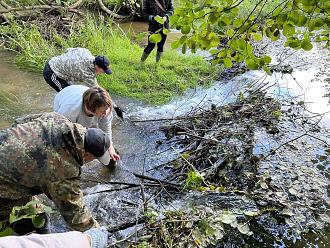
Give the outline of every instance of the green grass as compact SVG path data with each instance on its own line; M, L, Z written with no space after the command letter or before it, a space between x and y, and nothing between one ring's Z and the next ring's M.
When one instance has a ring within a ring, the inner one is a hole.
M16 62L20 67L36 71L41 72L46 61L52 57L63 52L69 47L86 47L95 55L107 55L110 60L112 69L114 73L109 76L102 76L98 78L100 84L111 92L123 96L131 97L142 100L153 105L158 105L166 103L174 97L181 94L190 88L194 88L198 85L210 85L219 73L219 67L211 65L199 56L183 55L174 50L170 49L165 50L164 55L158 66L155 62L155 52L152 53L144 64L140 64L140 58L143 48L131 42L131 38L120 31L116 29L111 28L111 24L106 25L98 23L89 17L85 25L65 38L54 32L49 40L44 39L36 26L28 26L22 27L17 24L10 27L0 26L0 33L7 35L11 40L11 49L17 52Z

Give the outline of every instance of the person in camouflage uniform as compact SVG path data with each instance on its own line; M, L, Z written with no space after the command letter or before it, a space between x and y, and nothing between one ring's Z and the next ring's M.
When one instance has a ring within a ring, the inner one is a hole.
M0 216L8 216L12 207L18 205L23 205L29 201L33 195L44 193L54 202L68 224L74 229L80 231L84 231L92 227L97 227L98 223L92 216L90 212L83 203L83 195L80 184L81 166L85 163L89 162L96 158L105 164L110 162L110 156L107 151L110 145L110 141L108 137L104 132L97 128L91 128L87 129L79 124L73 123L66 118L56 113L47 113L30 116L19 120L11 128L0 130Z
M163 49L167 36L163 31L163 28L169 29L169 18L173 13L174 8L173 7L173 0L143 0L142 5L142 10L143 16L148 22L148 31L151 33L149 34L160 33L162 38L161 41L157 43L157 47L156 62L160 61L163 51ZM141 61L144 62L155 47L155 43L149 42L150 34L148 40L148 44L145 48L141 57ZM155 19L156 16L162 17L165 23L163 24L158 23Z
M109 67L110 64L108 58L104 56L93 56L89 50L85 48L77 48L68 48L65 53L55 57L51 58L46 64L44 68L43 75L46 82L53 88L58 92L64 88L72 84L78 84L83 83L90 87L94 86L98 86L96 76L103 73L109 74L113 73Z

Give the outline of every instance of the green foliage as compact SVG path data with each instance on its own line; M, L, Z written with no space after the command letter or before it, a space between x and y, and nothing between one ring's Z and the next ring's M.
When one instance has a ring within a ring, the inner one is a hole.
M33 223L35 227L39 228L43 226L45 221L43 217L39 214L46 213L51 213L53 210L49 207L43 205L38 202L39 201L32 200L25 205L23 206L19 206L13 207L12 211L9 217L9 223L11 224L17 221L25 218L32 219L32 223Z
M209 50L213 48L214 62L221 63L230 68L234 64L244 61L249 69L256 69L263 68L267 71L267 65L272 61L267 57L259 57L254 54L251 43L260 41L266 37L273 41L278 40L283 35L286 39L285 46L298 50L303 49L307 51L311 50L313 46L310 39L315 38L316 41L323 41L326 47L330 48L330 0L320 0L316 1L304 0L269 1L265 0L237 1L230 0L222 1L215 1L211 0L199 1L181 0L180 3L171 19L171 26L180 30L183 36L178 40L172 44L172 48L189 47L194 53L196 49Z
M145 212L145 216L150 224L151 223L152 223L156 221L158 216L159 216L159 213L153 210L147 210L149 211Z
M48 214L53 212L53 210L49 207L39 203L38 201L34 200L32 200L25 205L23 206L17 206L13 207L11 214L10 212L9 220L7 221L0 221L0 237L1 237L7 236L15 234L14 233L13 229L8 225L25 218L31 219L33 224L36 228L40 228L44 226L45 221L44 217L39 214L47 213Z
M13 229L9 227L7 222L5 221L0 221L0 237L9 236L13 234L15 232L12 230Z
M191 190L197 189L202 186L203 182L204 182L204 178L202 174L198 171L192 170L187 175L187 177L185 181L184 189L193 189Z

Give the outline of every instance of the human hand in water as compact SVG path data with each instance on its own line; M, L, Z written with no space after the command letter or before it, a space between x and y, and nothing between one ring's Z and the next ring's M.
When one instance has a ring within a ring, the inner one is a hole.
M120 155L116 152L114 147L112 143L109 148L109 153L111 157L114 161L116 161L120 160Z

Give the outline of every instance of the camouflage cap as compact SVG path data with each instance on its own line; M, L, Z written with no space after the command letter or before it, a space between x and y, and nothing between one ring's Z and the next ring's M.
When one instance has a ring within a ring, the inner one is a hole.
M108 136L101 129L97 128L88 128L85 137L84 147L86 151L90 153L96 157L102 164L107 165L109 164L111 158L110 154L108 150L110 146L110 140Z

